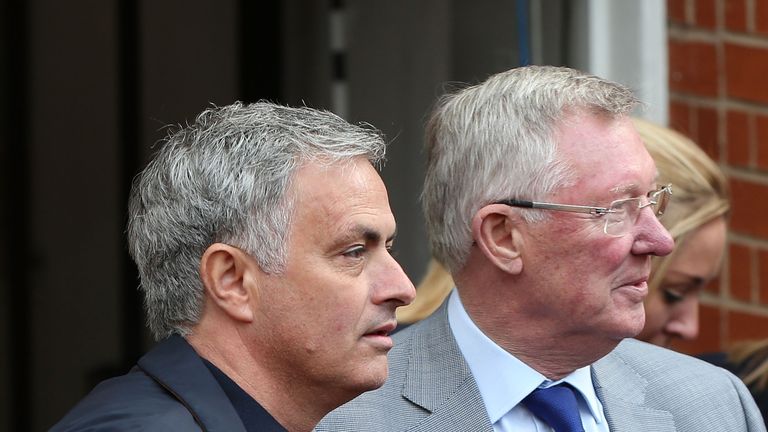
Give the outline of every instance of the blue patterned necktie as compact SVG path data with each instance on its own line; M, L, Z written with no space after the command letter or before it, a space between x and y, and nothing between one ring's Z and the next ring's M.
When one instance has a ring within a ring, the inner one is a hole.
M583 426L580 418L576 396L570 386L563 384L559 384L548 388L539 388L530 393L522 402L534 415L542 420L557 432L584 432Z

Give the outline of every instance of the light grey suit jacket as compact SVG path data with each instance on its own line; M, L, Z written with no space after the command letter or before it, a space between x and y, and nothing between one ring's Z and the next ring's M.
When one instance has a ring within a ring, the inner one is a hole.
M696 359L668 350L630 339L623 342L609 354L592 365L593 382L612 432L634 431L651 432L679 431L694 432L710 431L725 432L748 431L765 431L765 425L752 397L740 380L729 372ZM389 376L384 387L364 394L337 409L324 418L315 430L332 432L389 431L494 431L475 381L449 327L445 303L435 314L395 335L395 346L389 353Z

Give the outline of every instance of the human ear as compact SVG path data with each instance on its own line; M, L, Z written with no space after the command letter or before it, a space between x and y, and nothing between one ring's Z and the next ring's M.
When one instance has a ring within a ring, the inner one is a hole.
M253 265L249 262L250 256L238 248L220 243L214 243L205 250L200 263L200 274L208 299L231 318L237 321L252 322L254 317L250 302L252 293L249 288L247 283L250 279L248 273Z
M522 242L518 225L522 222L517 215L513 214L507 206L500 204L492 204L479 209L472 221L472 234L477 245L488 260L501 270L511 274L518 274L522 271L523 265L521 253Z

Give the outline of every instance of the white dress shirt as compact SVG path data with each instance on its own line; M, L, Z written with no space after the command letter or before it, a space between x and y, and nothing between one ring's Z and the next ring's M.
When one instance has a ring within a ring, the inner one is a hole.
M591 366L578 369L559 381L551 381L500 347L484 334L474 323L465 310L455 287L450 296L448 308L448 315L450 326L459 347L477 383L495 432L549 432L553 430L535 416L520 402L537 387L548 387L564 382L569 384L577 390L576 395L581 419L585 432L608 432L609 428L604 416L602 405L596 395L591 378Z

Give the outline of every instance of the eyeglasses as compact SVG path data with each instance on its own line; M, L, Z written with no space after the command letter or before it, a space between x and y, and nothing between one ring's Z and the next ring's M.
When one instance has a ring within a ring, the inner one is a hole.
M608 236L620 237L628 233L635 224L641 210L650 206L657 217L663 215L672 194L671 184L647 193L645 196L612 201L609 207L601 207L561 204L538 202L513 199L498 201L497 204L503 204L514 207L528 208L569 212L588 213L605 219L604 231Z

